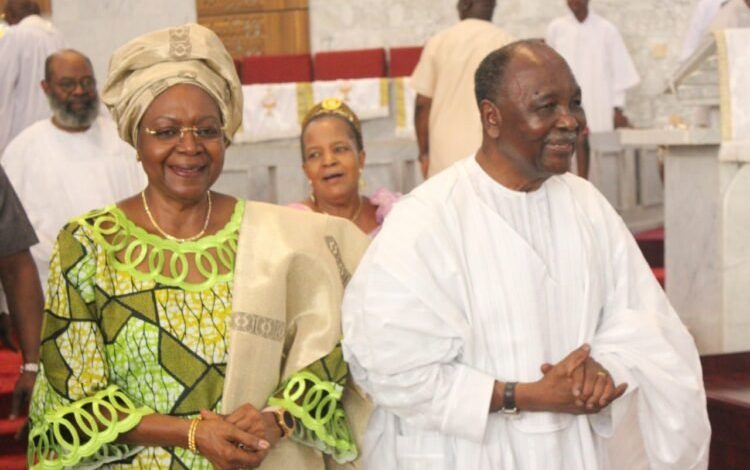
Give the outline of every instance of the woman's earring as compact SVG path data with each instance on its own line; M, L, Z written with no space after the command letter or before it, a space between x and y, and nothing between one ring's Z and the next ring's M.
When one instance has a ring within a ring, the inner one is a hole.
M308 180L308 183L310 187L310 198L313 203L313 204L317 204L315 196L314 191L313 185L311 180Z
M366 181L364 178L363 172L363 168L360 168L359 172L360 172L359 180L358 184L358 188L360 191L364 191L366 189L367 185Z
M139 154L137 152L136 155L136 161L140 162L141 160L141 158Z

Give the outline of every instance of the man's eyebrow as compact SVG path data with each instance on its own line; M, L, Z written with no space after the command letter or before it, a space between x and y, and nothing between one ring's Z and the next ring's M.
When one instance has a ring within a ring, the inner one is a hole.
M532 96L532 100L536 102L541 101L543 101L551 98L555 98L557 97L557 93L553 91L550 91L542 89L543 90L538 90L533 93Z

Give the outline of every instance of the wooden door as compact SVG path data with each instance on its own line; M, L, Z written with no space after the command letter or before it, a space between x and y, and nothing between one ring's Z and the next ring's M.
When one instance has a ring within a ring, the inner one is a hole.
M51 0L36 0L40 7L42 16L51 17ZM0 0L0 13L4 11L5 8L6 0Z
M308 0L197 0L196 4L199 23L214 30L222 40L232 56L236 58L251 55L309 53L309 31Z

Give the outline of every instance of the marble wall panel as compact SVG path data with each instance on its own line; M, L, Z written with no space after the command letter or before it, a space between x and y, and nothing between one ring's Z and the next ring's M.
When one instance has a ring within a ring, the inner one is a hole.
M730 352L750 350L750 210L750 164L738 164L724 163L727 185L724 198L722 217L724 229L722 235L723 278L724 332L726 351Z
M77 49L87 55L93 62L95 74L100 85L104 83L110 58L114 50L136 36L154 30L196 21L196 8L194 0L161 0L157 1L145 0L52 0L52 21L62 32L69 47Z
M666 291L673 306L695 338L696 344L701 354L725 352L722 292L722 275L720 217L721 209L721 187L720 168L716 157L718 146L676 146L669 149L665 164L665 247Z
M591 9L612 21L621 31L642 78L642 83L628 94L628 112L634 124L645 127L652 125L665 126L671 113L690 114L678 108L673 98L660 96L667 79L676 66L686 26L692 13L694 0L590 0ZM311 46L314 51L351 49L356 48L401 46L422 44L436 32L446 28L458 21L455 0L310 0ZM499 0L493 21L520 38L543 37L548 22L568 11L564 0Z

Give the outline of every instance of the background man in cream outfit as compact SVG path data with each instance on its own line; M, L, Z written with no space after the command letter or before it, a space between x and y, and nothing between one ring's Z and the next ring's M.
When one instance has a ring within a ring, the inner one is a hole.
M435 35L427 43L410 82L417 94L415 110L415 125L419 149L419 155L423 176L427 178L446 168L459 159L467 156L479 147L482 137L482 129L473 95L474 73L482 59L492 51L514 40L508 33L490 22L496 5L496 0L459 0L457 6L461 21L452 27Z

